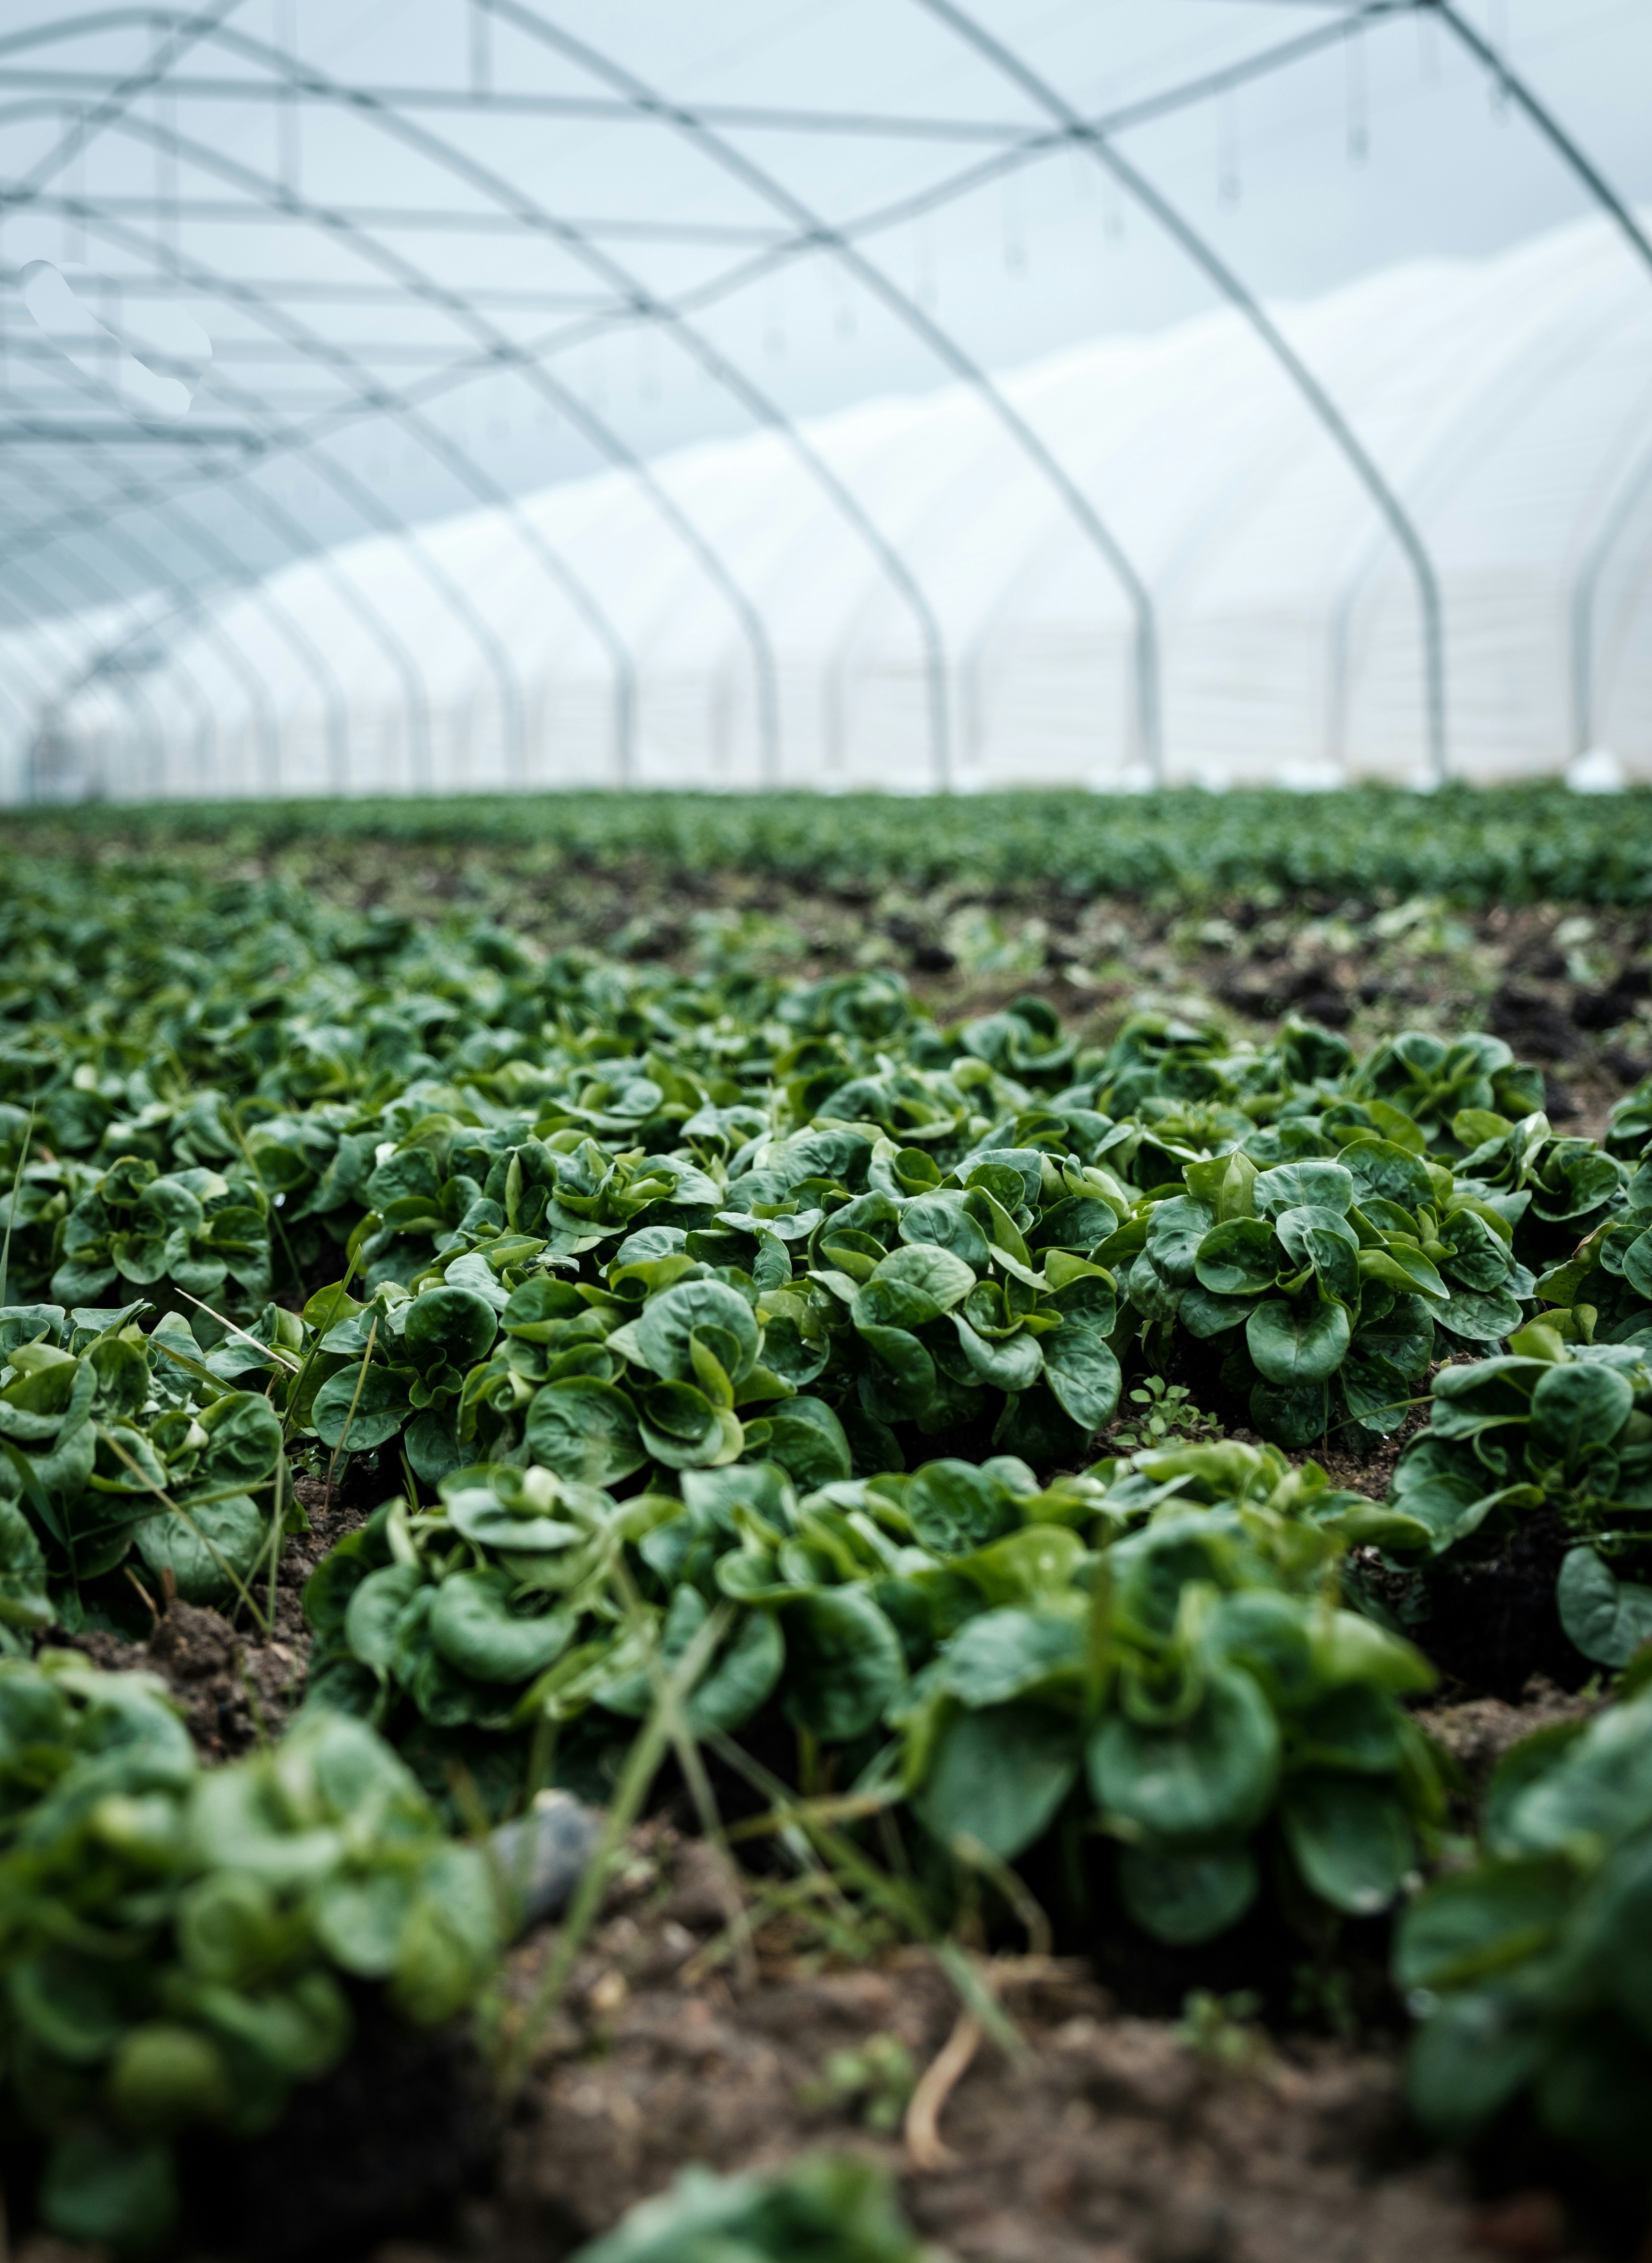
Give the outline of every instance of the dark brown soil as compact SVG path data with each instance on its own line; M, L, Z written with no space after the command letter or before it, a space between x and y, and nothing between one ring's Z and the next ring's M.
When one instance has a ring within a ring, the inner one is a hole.
M1463 1779L1466 1818L1482 1796L1498 1761L1523 1738L1560 1723L1586 1719L1600 1709L1599 1698L1562 1689L1534 1674L1523 1689L1519 1705L1491 1697L1448 1702L1418 1710L1417 1721L1457 1766Z
M51 1630L44 1639L52 1645L77 1648L100 1667L113 1671L147 1671L160 1676L181 1711L203 1760L213 1764L278 1736L301 1699L308 1667L310 1637L302 1615L301 1593L313 1568L337 1541L365 1521L364 1506L340 1491L328 1500L321 1483L299 1478L293 1487L309 1518L310 1529L288 1539L278 1571L274 1621L262 1641L217 1611L159 1595L164 1606L146 1641L132 1641L104 1630Z
M967 2263L1455 2263L1487 2251L1534 2259L1568 2254L1552 2194L1527 2197L1520 2240L1475 2203L1459 2171L1421 2157L1405 2134L1394 2055L1317 2038L1271 2040L1237 2022L1218 2022L1199 2044L1172 2024L1126 2017L1081 1963L1043 1957L981 1958L976 1970L1020 2034L1014 2055L982 2037L936 2118L941 2153L926 2151L920 2130L867 2127L867 2098L832 2081L834 2058L892 2037L920 2073L959 2031L961 2000L928 1951L895 1950L851 1968L807 1953L783 1925L758 1930L751 1978L706 1953L724 1930L724 1906L704 1850L655 1826L638 1836L631 1864L543 2041L527 2092L505 2136L493 2194L461 2208L444 2255L488 2263L557 2263L694 2159L723 2170L771 2167L812 2148L854 2146L887 2164L919 2230ZM511 1994L524 2000L554 1935L526 1943L511 1966Z

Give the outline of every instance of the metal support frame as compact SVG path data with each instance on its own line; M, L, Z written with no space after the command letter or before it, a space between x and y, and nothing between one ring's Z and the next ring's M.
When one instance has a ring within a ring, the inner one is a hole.
M483 502L498 501L498 491L465 452L416 411L394 397L349 354L312 334L307 341L317 358L353 383L364 404L391 418L458 477ZM416 555L438 596L465 625L497 683L509 739L520 748L523 703L520 682L508 651L474 606L467 592L430 555L426 542L419 540ZM257 318L267 319L291 336L300 335L300 327L280 320L251 286L204 269L170 255L164 245L112 221L93 204L78 206L83 224L146 255L197 288L229 298ZM318 449L312 449L306 459L336 487L343 485L377 531L400 535L408 531L400 521L382 509L364 485ZM288 445L303 445L295 434Z
M905 594L920 609L920 620L928 654L932 714L932 738L936 748L938 773L942 782L947 778L948 743L946 730L944 667L940 662L938 630L926 599L898 556L890 552L882 560L897 581L906 572L909 586ZM321 81L315 74L299 74L279 51L262 49L258 59L283 74L283 94L289 100L307 92L320 99L350 99L358 108L364 99L374 107L381 106L373 96ZM718 358L710 369L715 379L743 399L754 414L784 430L795 448L802 445L800 438L773 404L757 398L748 379ZM1157 745L1156 658L1149 643L1145 654L1138 648L1137 679L1149 704L1149 717L1143 735L1150 748ZM819 243L823 224L805 207L794 199L786 213L802 231L804 243L812 249ZM654 99L633 85L610 108L613 115L647 115ZM91 23L103 29L135 19L136 11L105 10L95 18L76 19L82 28ZM876 545L883 541L881 534L860 510L855 499L844 494L833 498L860 517L862 531ZM1017 127L987 126L982 128L965 127L964 138L1004 138L1021 133ZM635 279L628 274L610 270L604 278L618 293L631 292L635 304ZM892 286L873 269L862 262L862 277L887 300ZM868 122L863 119L827 119L819 121L819 130L851 130ZM758 114L748 109L727 114L727 124L750 123ZM680 316L654 304L641 310L654 319L665 313L682 328ZM175 27L178 33L200 32L200 19L191 18ZM949 347L956 357L956 348L931 324L930 328L944 355ZM0 44L0 54L30 39L32 35L25 33ZM237 33L228 36L238 48L249 49L259 47ZM873 121L883 130L906 131L902 121ZM772 691L768 705L773 715L772 669L760 672L760 705L763 677L766 674ZM934 121L918 121L915 130L921 134L934 132ZM770 182L766 188L771 201L786 194ZM36 78L48 78L54 86L61 83L62 74L34 74ZM694 347L703 365L708 361L703 343L696 341ZM922 320L921 312L906 303L906 315ZM818 477L827 473L817 460L811 465ZM1310 33L1308 40L1291 43L1300 50L1317 36ZM422 144L429 154L432 144L429 137L421 137ZM730 151L725 154L731 163L745 164ZM686 127L690 123L685 113L679 116L678 125ZM157 20L151 11L145 18L153 27ZM220 29L215 22L207 28L216 33ZM520 213L511 215L520 223ZM496 345L490 358L497 358ZM566 409L570 404L566 399L561 404ZM1151 640L1151 617L1147 633ZM949 365L957 368L956 358ZM489 340L484 352L494 343ZM696 129L703 121L694 121Z
M440 397L504 370L626 477L729 607L751 659L764 782L783 777L778 682L768 620L716 541L555 365L583 341L645 324L673 342L757 425L775 432L871 556L920 633L935 783L952 783L952 669L934 604L910 558L762 383L703 329L700 315L790 264L825 257L869 294L988 409L1123 589L1134 622L1137 737L1154 777L1163 775L1157 620L1147 582L1073 476L952 334L869 256L875 237L1062 150L1078 149L1112 175L1243 315L1361 482L1414 576L1422 609L1431 763L1442 777L1447 763L1444 634L1436 573L1413 517L1315 372L1204 236L1116 147L1117 135L1321 53L1359 23L1432 14L1497 81L1652 271L1652 242L1588 156L1452 0L1358 0L1304 31L1088 119L955 0L917 0L1050 122L676 100L526 0L470 0L478 64L467 86L422 88L347 82L230 22L240 0L203 0L203 5L110 5L0 36L0 127L49 114L66 120L42 156L0 189L0 212L59 213L137 268L111 281L155 296L184 287L231 302L254 325L258 360L284 354L336 390L318 410L281 405L281 380L237 380L234 347L215 363L210 386L223 416L177 428L131 419L106 387L114 416L0 413L0 477L18 476L46 507L15 532L11 557L64 557L84 580L77 542L135 511L181 533L202 561L198 583L125 537L127 563L148 586L173 593L163 619L217 642L225 637L210 591L242 587L316 685L327 720L334 783L349 774L348 706L331 662L263 575L186 507L191 494L224 492L292 559L309 559L391 663L408 712L415 780L432 783L429 698L421 659L393 619L270 491L263 474L284 457L302 462L368 529L393 536L493 676L515 775L526 783L525 693L510 650L433 546L334 452L347 430L373 419L392 424L473 501L493 510L590 634L611 670L616 776L635 776L638 664L616 622L508 489L430 415ZM664 127L768 210L773 226L683 214L575 218L526 193L439 129L443 119L494 114ZM295 121L306 105L326 105L395 141L459 184L450 208L357 207L301 194L294 166L261 167L176 127L179 104L262 103ZM861 214L831 217L729 137L766 128L819 136L868 135L965 152L963 165ZM185 213L324 231L348 252L365 286L252 281L167 240ZM584 268L588 293L456 286L406 248L409 230L456 227L543 237ZM1598 535L1572 594L1575 727L1587 728L1593 698L1593 611L1599 576L1652 477L1651 455L1632 473ZM340 347L293 307L329 302L429 309L450 327L431 348ZM594 89L546 93L497 86L486 29L494 19L585 72ZM89 195L61 182L89 146L110 134L157 151L156 195ZM687 289L655 291L614 247L631 240L703 244L732 256ZM49 51L83 34L147 33L147 59L114 75L54 63ZM32 457L53 440L71 447L103 485L77 497L38 473ZM268 687L242 676L249 708L271 747ZM224 184L223 199L179 194L182 167ZM143 736L143 695L118 670L108 674ZM504 318L543 314L550 327L525 340ZM150 460L139 478L127 456L135 443Z
M657 298L633 271L591 242L575 224L550 212L511 184L436 136L306 67L293 75L362 110L382 127L474 186L538 234L547 234L609 285L632 316L659 323L761 424L777 431L845 518L855 528L918 612L927 650L938 651L939 628L914 578L860 503L774 401L669 303ZM649 469L604 422L544 368L541 360L517 349L491 325L481 326L471 310L472 327L485 327L491 363L509 365L566 413L612 461L628 469L735 605L754 651L758 693L760 740L766 784L781 782L777 676L765 622L727 566ZM949 759L944 701L937 713L932 705L932 731L938 777L947 783Z
M42 717L62 707L82 684L103 676L112 680L117 696L133 711L134 724L142 734L139 709L145 711L149 727L148 739L157 770L163 768L165 757L164 734L141 678L111 668L133 641L134 631L126 629L81 662L75 680L55 687L42 710ZM161 560L124 527L112 523L104 530L112 547L131 559L154 586L170 589L172 615L198 615L207 633L221 638L226 665L241 675L250 699L257 700L264 689L231 640L221 637L211 618L211 607L201 603L201 592L175 581ZM206 734L216 724L209 700L192 669L185 662L179 673L182 688L197 717L198 753L204 753ZM79 556L71 553L72 563L97 604L110 602L113 594L109 585ZM147 621L141 625L145 633L159 625Z
M343 687L326 654L262 575L253 571L210 531L198 525L183 507L182 499L121 473L111 474L118 491L137 505L160 510L167 521L209 560L213 573L243 592L265 613L317 687L325 712L330 768L335 791L343 790L347 767L348 703ZM201 616L202 629L222 648L227 665L246 688L259 719L270 791L278 792L281 732L265 687L209 609ZM278 504L252 488L243 498L244 508L278 531L301 556L305 549L300 533ZM93 375L71 365L75 387L95 395L111 397L110 388ZM165 586L170 577L152 557L147 569ZM329 568L329 579L347 589L343 577Z
M1143 756L1156 781L1162 769L1158 644L1151 596L1142 577L1091 502L1034 429L962 346L822 215L708 126L694 109L667 99L641 79L517 0L481 0L501 18L617 88L638 111L665 124L782 214L809 244L829 254L984 402L1102 558L1123 590L1136 623L1137 727ZM919 618L927 658L937 782L943 791L950 786L950 736L944 654L938 623L920 586L899 553L873 527L886 572L900 585Z
M503 513L512 530L602 645L612 667L615 679L616 751L620 784L630 784L634 762L635 659L605 608L522 510L519 501L493 481L472 454L405 403L393 411L483 503ZM511 352L509 340L490 324L473 323L468 302L439 288L411 262L374 243L328 207L315 206L245 164L232 161L173 132L154 134L202 169L220 172L258 199L280 205L330 232L343 235L370 262L396 274L412 296L435 302L478 329L492 359L504 360ZM508 683L508 709L514 719L518 766L526 768L525 705L523 686L505 647L466 601L502 683ZM261 320L269 310L263 293L252 293L249 300ZM314 357L319 341L314 333L303 342L306 353ZM354 360L328 347L326 357L335 362Z
M1242 315L1289 379L1365 488L1397 539L1416 578L1424 629L1426 729L1431 770L1436 784L1447 776L1446 669L1442 610L1437 575L1424 542L1402 502L1329 394L1258 300L1198 229L1115 148L1110 137L1093 126L1021 57L951 0L915 0L915 4L943 24L1057 120L1078 147L1104 168L1152 217Z
M1565 377L1580 351L1587 354L1622 318L1620 311L1610 312L1581 337L1567 321L1570 307L1563 304L1543 325L1539 334L1546 342L1540 360L1534 343L1526 358L1497 370L1455 410L1411 478L1411 489L1419 504L1435 508L1452 490L1454 476L1466 471L1478 449L1490 443L1514 406ZM1376 570L1382 545L1381 530L1375 530L1338 586L1331 611L1331 669L1329 742L1333 760L1345 764L1351 700L1351 668L1355 611ZM1575 710L1578 648L1575 626L1572 645Z
M1590 750L1596 740L1598 701L1596 613L1600 582L1609 560L1634 518L1637 510L1652 496L1652 443L1648 443L1635 461L1593 539L1575 579L1569 605L1573 753L1579 756Z

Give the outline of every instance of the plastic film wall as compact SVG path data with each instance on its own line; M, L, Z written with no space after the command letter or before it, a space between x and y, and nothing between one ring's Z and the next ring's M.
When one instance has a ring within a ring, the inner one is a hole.
M879 28L921 26L875 112L677 98L646 67L666 24L641 0L562 15L534 0L415 0L329 17L307 0L213 0L0 24L0 799L402 793L570 787L927 791L1519 778L1607 747L1631 777L1652 777L1652 231L1450 0L1137 10L1144 97L1104 114L1071 97L1038 13L1014 3L821 1L819 54L855 53L871 88ZM1313 300L1266 302L1131 151L1143 119L1232 115L1241 94L1323 66L1364 87L1364 45L1420 25L1539 142L1588 213L1490 257L1400 260ZM1098 179L1188 266L1212 311L1027 359L986 356L885 245L1056 159ZM788 278L805 268L919 358L922 373L827 414L792 414L766 346ZM607 397L601 354L673 354L734 427L726 437L652 448ZM537 481L504 469L487 437L507 387L511 411L577 440L580 463ZM849 217L856 151L880 141L903 151L903 193ZM1176 76L1170 17L1222 25L1216 66ZM951 90L952 109L913 110L910 84ZM757 47L771 20L760 5L740 18ZM812 93L792 55L783 90Z

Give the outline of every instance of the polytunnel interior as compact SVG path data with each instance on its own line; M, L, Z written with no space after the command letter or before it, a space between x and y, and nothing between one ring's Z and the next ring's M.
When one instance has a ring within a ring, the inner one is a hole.
M1024 0L724 0L689 17L649 0L548 7L532 0L214 0L203 7L65 9L18 0L0 11L0 793L8 800L624 786L950 789L1494 779L1550 771L1594 745L1652 777L1652 164L1625 90L1652 34L1631 11L1532 0L1174 0L1080 7Z

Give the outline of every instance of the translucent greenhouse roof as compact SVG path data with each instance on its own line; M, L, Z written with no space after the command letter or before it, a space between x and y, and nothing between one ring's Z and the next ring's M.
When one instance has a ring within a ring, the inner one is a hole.
M1652 242L1632 200L1652 195L1652 161L1635 96L1652 64L1652 18L1619 0L1378 0L1339 6L1307 0L720 0L690 11L654 0L263 0L90 10L0 4L0 792L365 790L542 783L904 784L1520 772L1603 737L1652 768L1641 572L1652 503Z

